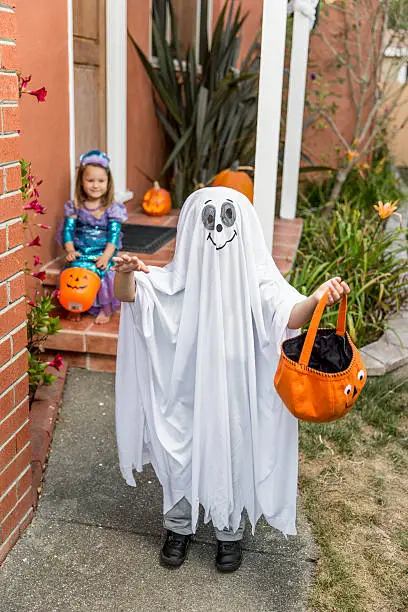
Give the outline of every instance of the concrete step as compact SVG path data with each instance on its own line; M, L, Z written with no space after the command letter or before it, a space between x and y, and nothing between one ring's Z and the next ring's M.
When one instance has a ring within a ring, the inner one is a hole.
M46 351L51 354L60 353L70 365L96 371L114 372L116 364L116 356L119 321L119 313L115 314L109 323L102 325L95 325L95 318L88 314L83 315L79 323L67 319L67 314L62 308L59 312L61 331L56 335L48 338L45 347ZM273 255L276 263L282 274L287 274L293 265L302 230L302 223L300 219L290 220L276 219L275 224ZM138 254L149 265L165 266L172 259L175 246L175 238L152 255ZM130 217L129 222L143 224L176 226L178 215L177 213L167 217L148 217L140 212L133 213ZM48 263L42 268L46 273L44 285L50 288L55 286L63 264L63 256Z

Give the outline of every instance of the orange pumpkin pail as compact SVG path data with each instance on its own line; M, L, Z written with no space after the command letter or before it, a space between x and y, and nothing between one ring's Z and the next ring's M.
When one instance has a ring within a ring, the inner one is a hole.
M87 268L73 267L68 267L61 272L60 279L60 288L59 301L64 308L69 311L78 313L87 312L94 302L101 283L99 276Z
M321 423L329 422L340 418L349 412L358 398L367 378L367 373L360 354L346 330L347 295L343 295L335 329L319 329L318 327L327 302L327 291L315 309L308 331L282 343L280 358L274 381L277 392L288 409L296 418L307 421Z

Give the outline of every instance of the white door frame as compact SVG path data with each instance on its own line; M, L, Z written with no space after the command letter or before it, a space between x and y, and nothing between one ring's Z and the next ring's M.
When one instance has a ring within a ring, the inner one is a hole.
M115 199L124 202L130 200L134 194L127 189L127 0L106 0L106 114L107 152L111 159L111 168L115 183ZM74 194L76 161L75 152L74 64L73 41L73 7L72 0L67 0L68 16L68 74L70 131L69 141L71 188L71 198Z

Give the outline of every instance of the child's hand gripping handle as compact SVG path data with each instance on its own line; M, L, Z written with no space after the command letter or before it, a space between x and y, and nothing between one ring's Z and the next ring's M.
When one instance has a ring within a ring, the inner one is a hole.
M327 304L328 294L327 290L324 295L323 295L315 309L305 340L299 360L299 364L307 367L309 363L319 324L325 308ZM336 328L336 334L344 337L346 330L347 295L343 294L340 305Z

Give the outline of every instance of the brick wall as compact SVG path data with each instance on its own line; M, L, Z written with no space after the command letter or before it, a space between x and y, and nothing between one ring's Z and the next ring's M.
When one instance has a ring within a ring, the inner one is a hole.
M21 179L19 163L20 154L19 135L18 83L16 70L15 15L12 6L0 1L0 564L32 518L32 491L31 458L28 394L25 307L25 295L23 229L21 220L22 202L19 190Z

